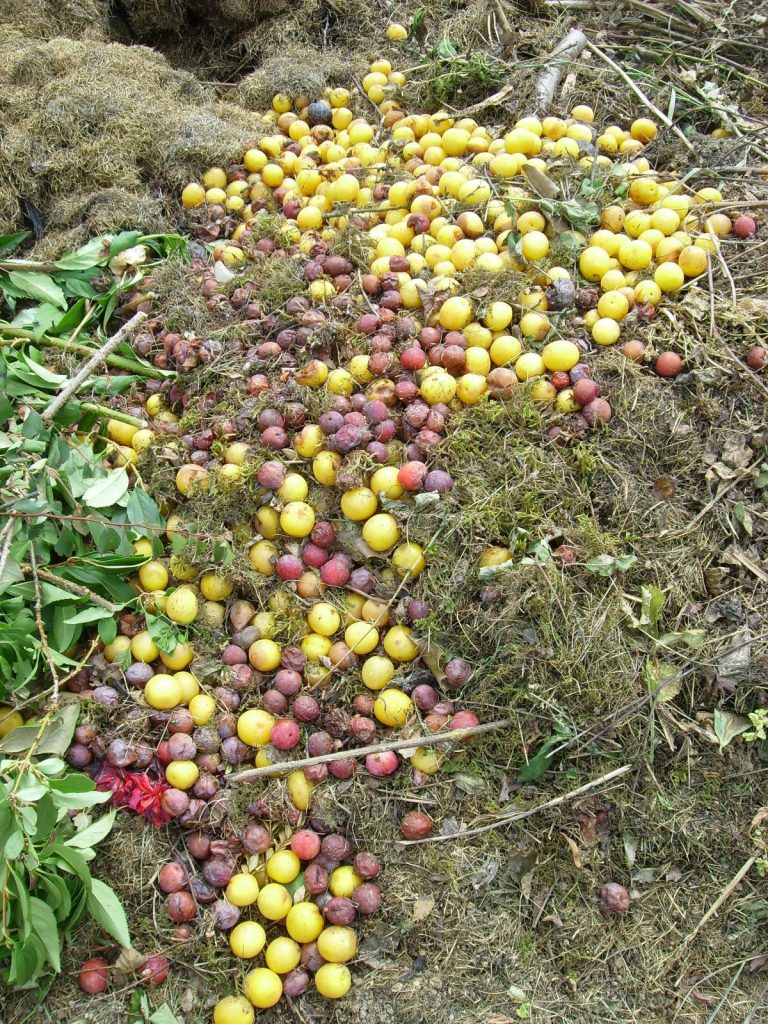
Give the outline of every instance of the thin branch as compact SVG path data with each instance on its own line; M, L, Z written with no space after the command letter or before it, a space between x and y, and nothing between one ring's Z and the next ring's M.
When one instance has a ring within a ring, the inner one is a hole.
M586 44L590 50L616 72L638 97L659 120L674 131L692 153L694 148L690 141L673 121L653 103L627 73L602 50L588 40Z
M42 598L34 545L31 544L29 550L30 564L33 580L35 596L34 604L36 624L38 628L42 650L53 680L53 688L51 698L51 705L54 709L58 705L59 687L59 678L56 666L50 649L42 616Z
M56 338L46 335L36 338L33 331L7 326L0 326L0 334L9 341L0 343L0 347L14 347L22 344L26 341L32 341L41 347L54 348L86 357L93 355L95 350L91 347L75 341ZM137 362L123 356L111 354L104 360L106 364L140 376L161 380L166 380L169 376L168 372Z
M465 838L483 833L519 820L524 819L572 800L600 786L613 781L632 770L633 765L627 764L583 785L576 789L561 795L534 807L518 811L511 811L501 814L491 823L478 827L465 830L453 835L445 835L431 836L418 840L403 840L398 843L405 846L429 842L441 842Z
M42 413L42 419L49 422L64 405L77 391L91 375L94 369L99 366L123 340L132 335L147 317L146 313L138 312L126 323L99 349L91 357L74 377L70 379L57 396Z
M264 767L244 770L228 777L228 784L250 781L260 778L289 774L293 771L318 764L331 762L342 758L359 757L396 750L412 750L424 746L434 746L456 742L488 732L500 730L512 724L511 717L474 726L406 739L403 738L363 747L273 764Z
M548 58L545 68L537 79L535 87L535 112L546 112L551 106L562 76L563 63L575 61L589 44L586 35L579 29L572 29L555 47Z
M30 566L21 566L22 571L26 574L31 574L34 578L38 577L44 581L68 591L77 596L87 598L100 607L116 615L123 607L114 604L85 587L62 578L45 570L36 568L35 564L31 562Z
M690 945L699 933L727 900L738 886L755 863L757 858L754 854L745 862L722 891L718 897L706 912L692 931L682 940L681 950Z

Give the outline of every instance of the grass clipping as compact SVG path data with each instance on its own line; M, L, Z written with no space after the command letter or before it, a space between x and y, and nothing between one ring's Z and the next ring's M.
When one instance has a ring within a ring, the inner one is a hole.
M39 209L53 233L77 226L83 238L90 232L127 227L155 229L163 223L166 201L175 201L179 188L213 162L234 162L264 132L261 119L227 103L217 102L214 93L187 74L172 69L165 58L146 48L58 39L47 42L26 41L11 34L0 45L0 117L4 128L0 150L0 219L10 227L20 226L24 199ZM69 233L47 243L54 249L77 240Z

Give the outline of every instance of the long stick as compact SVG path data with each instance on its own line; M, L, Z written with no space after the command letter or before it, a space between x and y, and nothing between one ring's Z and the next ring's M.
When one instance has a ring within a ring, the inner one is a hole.
M627 764L587 783L576 789L534 807L523 810L499 815L492 823L459 832L455 835L443 835L431 836L418 840L404 840L398 841L403 845L412 845L427 842L441 842L456 839L461 839L483 833L505 825L534 815L542 811L550 809L584 794L597 787L614 780L632 770L633 765Z
M138 327L147 317L146 313L138 312L126 323L87 361L76 375L68 381L57 396L42 413L43 420L50 421L55 415L86 381L92 373L121 342L135 332Z
M728 899L744 878L754 864L757 858L753 855L745 862L722 891L718 897L706 912L692 931L683 939L682 948L687 947L705 926L710 919Z
M359 758L367 755L395 750L409 750L424 746L434 746L458 741L492 731L503 729L512 723L512 718L507 718L464 728L407 739L400 739L353 749L269 765L261 768L247 769L229 776L228 783L239 783L269 776L284 775L305 767L351 757Z
M579 29L572 29L555 47L547 59L547 68L540 74L535 87L535 112L546 112L550 107L562 76L563 63L575 60L589 43L585 34Z
M694 153L694 148L690 141L672 120L653 103L623 69L602 50L592 42L586 41L587 48L613 69L660 121L673 130L690 151Z
M148 422L126 413L111 409L107 407L88 402L80 402L81 411L94 413L103 418L113 419L125 423L142 428L148 428Z
M54 348L64 351L88 357L95 353L92 348L84 344L44 335L36 339L33 332L22 328L0 327L0 335L9 339L8 346L14 346L22 344L25 340L29 340L42 347ZM106 364L145 377L161 380L167 379L169 375L165 371L136 362L126 357L111 354L104 360ZM0 342L3 347L5 343Z

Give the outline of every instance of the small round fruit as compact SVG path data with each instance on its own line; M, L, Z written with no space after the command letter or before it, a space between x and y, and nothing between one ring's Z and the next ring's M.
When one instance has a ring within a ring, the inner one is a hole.
M257 708L250 708L239 717L237 724L237 733L240 740L253 747L263 746L269 742L272 729L275 723L275 718L265 710Z
M396 521L390 513L379 513L370 517L365 524L362 531L364 539L371 549L377 552L383 552L394 546L400 538L400 531Z
M279 921L286 917L293 904L291 896L287 889L281 884L270 882L262 888L257 899L257 905L261 914L270 921Z
M83 963L78 976L78 982L82 990L90 995L95 995L105 991L108 985L108 976L109 966L106 960L99 958L91 958Z
M265 960L268 968L279 975L289 973L299 965L301 958L301 949L297 942L287 936L279 936L270 942L265 951Z
M388 684L395 674L395 667L391 659L377 655L366 659L362 667L361 677L365 686L372 690L381 690Z
M190 789L198 780L200 774L198 766L194 761L188 760L172 761L166 768L166 780L171 787L184 791Z
M565 340L556 340L545 345L541 353L542 359L547 370L551 372L559 371L566 372L573 368L579 360L580 354L576 345L572 342Z
M282 530L291 537L302 538L310 534L315 523L315 514L310 505L302 501L293 501L287 503L280 514L280 525Z
M345 926L332 926L323 930L317 940L318 951L323 958L330 963L339 964L347 962L353 958L357 950L357 938L353 929Z
M242 872L232 876L226 888L225 894L228 901L238 907L248 906L256 902L259 891L259 885L256 877L246 872Z
M285 920L286 929L291 938L300 943L314 942L323 930L324 926L324 921L322 913L315 903L309 902L300 902L291 907Z
M246 975L243 985L243 990L247 998L256 1008L263 1009L274 1006L281 998L283 990L282 982L278 974L267 968L257 968Z
M152 592L164 590L167 586L169 581L169 575L167 570L161 562L157 561L149 561L140 567L138 572L139 580L144 590Z
M352 652L359 655L364 655L372 652L377 646L379 642L379 631L368 622L360 621L349 623L345 631L344 638L345 642Z
M213 1024L255 1024L255 1014L252 1006L244 997L232 995L222 998L215 1006L213 1012Z
M167 599L165 613L171 620L179 624L191 624L198 615L198 600L193 590L185 585L176 589Z
M160 673L153 676L146 684L143 692L149 706L158 710L168 710L175 707L182 701L182 688L179 682L171 675Z
M683 367L683 363L681 357L675 352L671 351L667 351L660 354L657 358L655 364L656 371L659 376L667 378L672 378L677 376L681 371Z
M243 921L236 925L230 933L229 939L230 947L234 955L243 959L249 959L259 955L266 942L266 934L262 925L254 921Z
M386 654L395 661L409 662L415 660L419 653L419 648L412 638L412 632L409 627L401 626L394 626L384 635L383 646Z
M284 885L293 881L298 875L301 869L300 860L292 850L286 849L276 852L267 862L266 867L267 875L274 881Z
M412 711L413 705L410 697L401 690L391 688L383 691L375 701L373 711L376 718L385 726L392 727L403 725Z
M341 998L347 994L351 987L351 973L344 963L325 963L316 971L314 978L315 986L319 994L326 998L335 999Z
M334 870L330 876L329 888L333 896L344 897L349 897L363 880L355 871L353 867L349 865L342 865Z

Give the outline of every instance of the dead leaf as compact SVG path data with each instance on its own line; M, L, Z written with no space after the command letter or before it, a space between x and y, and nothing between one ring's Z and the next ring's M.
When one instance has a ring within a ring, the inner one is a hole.
M676 481L671 477L667 475L661 475L654 481L653 492L654 499L658 501L671 499L676 492L677 486Z
M414 903L412 913L413 920L416 922L422 921L429 917L433 910L435 905L435 901L434 897L428 896L417 898Z
M626 866L631 870L635 863L638 846L638 839L630 835L625 835L623 842Z
M392 960L397 948L397 940L395 936L383 933L375 933L366 938L360 946L356 958L373 969L378 969L388 966Z
M490 856L483 862L474 874L471 881L472 887L477 891L491 883L495 878L499 871L500 863L498 857Z
M120 973L126 975L133 975L142 967L148 957L132 947L122 949L114 965L115 969Z
M532 164L527 161L523 166L523 171L532 187L537 194L543 198L554 198L560 194L560 188L554 181Z
M582 866L580 852L577 843L570 837L564 833L560 833L561 835L568 845L572 855L574 866L579 870Z
M193 987L187 987L183 993L180 1000L180 1008L183 1013L188 1014L199 1004L199 994Z
M445 659L444 653L441 647L433 641L427 641L421 653L422 660L430 670L438 683L442 682L445 678L445 674L442 668L442 664Z
M700 992L696 988L691 991L692 997L701 1003L708 1007L714 1006L718 1001L716 996L712 995L706 995Z
M768 962L768 954L764 954L755 957L748 961L746 965L746 971L750 974L756 973L762 970Z

